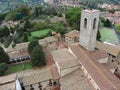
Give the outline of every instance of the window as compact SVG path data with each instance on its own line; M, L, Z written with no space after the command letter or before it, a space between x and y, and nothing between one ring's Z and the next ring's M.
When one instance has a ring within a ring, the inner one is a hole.
M87 18L85 18L84 21L84 28L87 28Z
M93 29L97 28L96 27L96 17L93 22Z

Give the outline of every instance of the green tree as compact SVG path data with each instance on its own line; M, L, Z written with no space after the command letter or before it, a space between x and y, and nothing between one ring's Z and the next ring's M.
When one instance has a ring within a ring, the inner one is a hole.
M116 27L117 27L117 31L120 32L120 24L117 24Z
M28 37L27 33L24 33L21 39L21 42L28 42Z
M66 33L67 31L67 30L64 26L63 24L65 24L61 22L57 22L55 23L51 23L53 24L49 27L56 32L63 34L62 35Z
M2 47L0 47L0 63L4 63L3 62L7 63L9 61L9 57L7 53L6 54Z
M30 55L34 47L39 45L38 42L38 40L35 40L31 41L28 45L28 51Z
M43 24L41 23L35 23L33 28L35 29L33 30L40 30L44 28L42 28Z
M31 28L31 22L28 20L26 20L24 26L25 31L26 30L30 28Z
M3 13L2 15L0 12L0 25L5 18L7 14L8 13Z
M4 28L0 28L0 37L2 38L3 37L7 37L10 33L9 34L9 29L6 27L2 27Z
M109 12L110 13L114 14L115 13L115 9L113 8L114 9L110 9Z
M35 13L34 11L35 15L36 16L40 16L38 15L42 14L42 7L35 7Z
M81 12L81 8L76 7L71 9L70 9L65 13L65 17L67 20L67 21L69 24L71 26L75 29L80 30L80 22Z
M0 63L0 76L4 75L4 73L7 69L7 64L5 63Z
M104 26L107 27L111 27L112 25L112 24L109 19L106 19L104 23Z
M31 61L33 66L44 66L46 63L45 59L45 55L41 47L42 46L36 45L38 46L34 47L31 53Z
M95 9L97 8L97 2L92 0L90 0L88 1L86 6L88 7L86 8Z
M100 40L101 36L99 29L97 35L97 40Z
M60 12L58 12L57 15L58 17L62 17L62 13Z
M8 13L5 18L6 21L11 20L17 20L17 16L16 12L13 11L13 12Z
M39 8L37 7L35 7L35 13L34 11L35 15L35 16L39 16L39 10L38 12Z
M3 44L4 43L4 39L2 38L0 38L0 42Z
M18 10L18 13L20 13L24 15L25 16L29 15L30 12L28 7L24 5L22 5L18 8L17 12Z

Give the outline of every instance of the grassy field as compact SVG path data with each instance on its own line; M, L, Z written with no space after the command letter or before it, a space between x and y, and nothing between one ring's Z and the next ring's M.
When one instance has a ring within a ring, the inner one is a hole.
M101 41L106 41L111 43L115 43L113 44L118 43L118 39L116 34L115 33L113 29L107 28L102 28L101 30L100 28L101 37Z
M8 74L18 72L24 70L33 68L32 67L31 62L27 62L23 63L15 65L9 66L8 69L5 74Z
M35 39L35 37L40 38L41 38L47 35L47 33L48 35L51 30L52 29L50 29L46 29L44 30L40 30L32 32L31 31L31 36L28 36L28 40L31 41Z
M40 37L49 33L50 29L45 29L47 30L41 30L32 32L31 35L34 37Z

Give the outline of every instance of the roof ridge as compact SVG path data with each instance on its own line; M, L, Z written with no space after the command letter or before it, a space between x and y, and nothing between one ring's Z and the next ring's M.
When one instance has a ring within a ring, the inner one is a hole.
M116 88L114 85L104 74L96 65L86 53L77 46L77 48L83 52L90 61L90 62L94 63L93 64L96 68L96 69L100 70L99 71L104 77L105 78L112 84L112 86Z
M112 87L113 88L115 89L116 87L112 84L114 83L110 83L112 82L102 73L104 72L101 72L101 71L95 64L85 53L86 52L83 52L78 46L79 45L71 45L70 47L76 50L74 51L77 51L76 54L77 52L78 54L78 50L82 51L82 52L87 58L88 60L89 58L89 60L94 66L95 68L96 66L97 71L100 72L104 79L107 80ZM73 47L76 46L78 48Z

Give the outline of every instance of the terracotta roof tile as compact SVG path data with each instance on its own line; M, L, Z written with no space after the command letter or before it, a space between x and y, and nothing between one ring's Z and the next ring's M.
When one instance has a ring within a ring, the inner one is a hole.
M72 72L67 75L66 75L60 79L61 85L62 90L94 90L94 88L90 82L89 81L87 77L86 77L81 69L78 69Z
M30 72L24 73L24 75L21 79L22 81L24 86L25 86L36 83L44 81L51 79L52 79L52 74L49 68L47 67L43 67L43 68L33 71L29 73Z
M17 90L15 89L15 85L16 75L15 74L11 74L11 75L0 77L0 90Z
M72 30L74 31L69 32L66 34L65 35L65 36L73 38L74 37L78 37L79 39L80 33L80 32L76 30Z
M0 77L0 85L11 82L14 82L16 79L16 75L15 74L11 74L11 75Z
M79 63L78 59L71 54L65 47L64 49L60 49L52 52L52 54L54 59L58 64L61 70L62 69L68 68L74 66L78 66L79 64Z
M89 54L85 52L81 46L77 45L71 45L70 48L73 52L78 58L81 64L85 67L87 71L91 76L98 86L99 86L101 90L120 90L120 82L116 77L115 79L115 75L114 75L108 71L99 64L96 62L96 64L93 60L92 62L92 58L88 55Z

